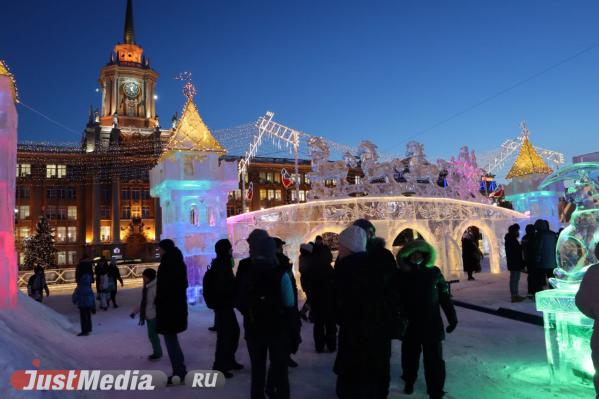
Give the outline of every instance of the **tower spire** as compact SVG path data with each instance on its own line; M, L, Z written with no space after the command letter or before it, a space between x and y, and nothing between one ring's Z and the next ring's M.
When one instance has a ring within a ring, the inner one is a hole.
M133 11L132 8L132 0L127 0L127 4L125 21L124 32L124 44L135 44L134 35Z

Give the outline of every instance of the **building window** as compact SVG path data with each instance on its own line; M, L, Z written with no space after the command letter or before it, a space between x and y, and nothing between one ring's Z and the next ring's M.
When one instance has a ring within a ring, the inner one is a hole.
M130 191L128 189L124 189L122 190L121 191L121 199L124 200L130 200Z
M62 266L67 264L67 260L66 251L60 251L58 252L57 253L57 265Z
M60 178L65 177L67 173L67 169L66 165L47 164L49 165L46 165L46 177L49 178Z
M304 190L300 190L299 193L299 201L301 202L305 202L306 200L306 192Z
M70 187L66 189L66 199L70 199L72 200L76 199L76 192L75 188Z
M101 226L100 229L100 235L101 241L105 242L111 240L111 227L109 226Z
M281 181L281 174L279 173L274 173L274 182L276 183L280 183Z
M29 199L30 197L30 189L29 187L19 186L16 191L17 191L17 198L22 199Z
M18 255L18 260L19 266L23 266L25 263L25 253L23 252L19 252Z
M310 179L307 174L302 175L304 176L304 183L306 184L310 184Z
M31 164L17 164L17 172L16 176L19 177L25 177L31 175Z
M292 202L296 202L297 198L297 194L296 190L292 190L291 193L291 200Z
M67 251L67 264L70 265L75 265L77 262L77 252L75 251Z
M361 184L361 177L359 175L355 175L357 176L354 176L354 184L359 185L357 184Z
M17 218L21 220L29 219L30 215L30 207L27 205L19 205L17 208Z
M58 207L57 210L57 219L60 220L67 220L68 213L66 207Z
M101 198L102 202L109 202L111 199L111 190L109 189L103 188L101 191Z
M139 206L135 206L131 207L131 217L134 218L140 218L141 216L141 207Z
M146 219L149 218L150 218L150 207L148 206L142 206L142 218Z
M68 206L67 210L68 216L68 220L77 220L77 207L75 206Z
M19 227L17 231L19 240L23 240L29 237L30 235L30 228L28 227Z
M263 189L260 189L260 197L259 197L261 201L267 199L267 190Z
M141 193L140 190L131 190L131 196L133 201L140 201L141 197Z
M142 200L148 200L152 199L150 195L150 191L148 190L143 190L142 193Z
M61 243L66 241L66 227L62 226L58 226L60 227L56 227L55 232L55 241Z
M131 219L131 209L129 206L125 206L123 207L122 208L122 218L125 219Z
M268 190L268 198L266 199L271 200L275 199L274 190Z
M275 190L275 200L280 201L282 199L281 190Z
M110 219L110 208L107 206L102 206L100 209L100 218L103 219Z
M50 165L46 165L46 177L48 178L52 178L57 176L57 165L53 164L48 164Z
M273 174L272 172L268 172L267 174L266 172L266 180L268 183L272 183L274 181Z
M67 241L70 242L76 242L77 240L77 227L73 226L69 226L67 229Z

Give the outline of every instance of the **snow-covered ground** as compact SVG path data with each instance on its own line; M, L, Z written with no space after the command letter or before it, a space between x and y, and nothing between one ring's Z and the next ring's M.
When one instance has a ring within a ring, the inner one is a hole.
M90 367L104 369L158 369L171 373L167 356L158 362L150 363L146 359L150 349L145 330L127 316L131 308L139 299L140 287L120 290L119 295L120 308L101 311L93 317L93 333L88 337L75 337L78 326L78 312L70 302L70 292L57 290L46 300L45 305L65 315L67 319L23 297L17 311L0 312L0 344L2 348L0 394L1 398L36 397L31 394L18 395L7 387L10 369L29 367L32 356L40 357L43 368L55 368ZM514 398L525 399L548 398L557 399L592 398L594 394L590 384L577 383L567 386L550 385L545 360L544 334L541 327L458 308L459 324L457 329L445 342L447 371L446 397L454 399L493 399ZM335 398L335 376L331 371L335 354L317 354L313 348L310 324L305 324L302 332L304 341L296 358L301 366L290 371L292 397L310 399ZM212 313L203 306L191 307L189 330L180 336L188 369L210 369L216 336L206 329L212 324ZM245 343L242 339L237 359L247 367L228 381L220 391L191 391L184 387L167 388L169 398L248 398L250 382L249 362ZM462 282L453 287L457 298L477 303L472 299L490 297L492 292L500 293L501 277L478 274L476 282ZM400 342L393 343L391 398L402 398L401 389ZM89 397L146 398L165 397L165 391L151 393L93 393ZM409 397L418 399L426 397L422 369L415 394ZM503 306L509 305L509 295L503 294L494 299ZM38 397L69 397L63 393Z
M537 312L534 301L528 299L522 302L515 303L511 303L511 295L509 289L509 272L505 272L497 274L485 273L474 274L476 280L472 281L468 281L465 274L458 283L452 284L452 294L456 300L478 305L494 309L505 308L519 311L531 314L542 316L542 312ZM527 291L527 274L522 274L519 286L519 294L526 297Z

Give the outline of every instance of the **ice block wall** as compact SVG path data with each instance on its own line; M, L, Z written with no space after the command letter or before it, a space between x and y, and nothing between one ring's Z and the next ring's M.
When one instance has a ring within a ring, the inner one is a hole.
M0 75L0 309L16 306L17 290L17 263L14 238L15 181L16 175L17 115L11 81L8 76Z

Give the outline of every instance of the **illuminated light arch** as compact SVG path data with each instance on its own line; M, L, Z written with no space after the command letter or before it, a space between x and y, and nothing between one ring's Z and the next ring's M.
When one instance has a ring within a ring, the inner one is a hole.
M366 218L376 226L377 235L386 239L388 247L391 248L394 238L404 229L411 228L416 230L435 247L439 266L449 278L459 277L461 273L461 253L456 250L455 233L461 230L459 238L465 228L472 225L479 227L488 238L491 246L491 271L495 273L501 270L501 254L497 237L507 230L508 226L516 222L528 219L526 215L515 211L486 204L448 198L391 196L368 196L364 197L312 201L307 203L286 205L232 216L227 219L229 236L232 242L241 243L255 227L267 230L273 236L278 236L287 242L287 255L296 262L300 244L326 232L338 233L358 218ZM234 251L237 258L247 256L247 245L235 245Z
M501 237L501 233L505 234L507 231L507 225L504 231L497 232L488 226L488 224L480 220L465 220L455 228L452 235L453 239L457 244L460 251L458 254L459 265L462 266L461 253L461 238L468 227L473 226L479 229L483 235L487 238L489 245L489 253L490 273L501 273L501 250L500 246L503 241L500 241L498 237Z

